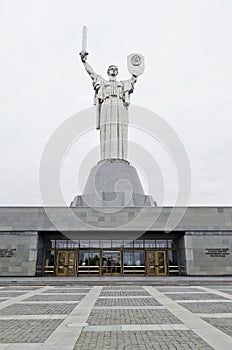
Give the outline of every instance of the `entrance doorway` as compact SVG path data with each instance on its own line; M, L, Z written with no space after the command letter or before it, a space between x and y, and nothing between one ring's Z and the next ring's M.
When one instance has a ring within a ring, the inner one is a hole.
M76 251L74 250L59 250L57 251L56 270L56 275L59 276L76 276Z
M152 276L166 276L167 274L167 264L166 251L164 250L147 250L147 258L146 256L147 264L147 275Z
M43 269L44 275L55 276L104 276L130 276L134 275L147 276L173 276L181 274L181 269L178 250L178 239L163 239L150 239L130 241L126 240L121 241L117 240L81 240L77 241L65 240L46 240L46 252L41 257L37 264L42 263L36 267Z
M121 251L117 250L118 251L109 251L103 250L102 255L102 275L109 276L121 275L122 271L121 260Z

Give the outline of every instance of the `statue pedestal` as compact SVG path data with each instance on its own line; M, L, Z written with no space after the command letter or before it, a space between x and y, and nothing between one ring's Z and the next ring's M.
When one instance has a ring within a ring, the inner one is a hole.
M101 161L91 170L85 187L82 195L77 195L71 203L71 207L84 207L88 206L95 207L132 207L157 206L151 196L145 195L136 169L127 161L119 159L109 159Z

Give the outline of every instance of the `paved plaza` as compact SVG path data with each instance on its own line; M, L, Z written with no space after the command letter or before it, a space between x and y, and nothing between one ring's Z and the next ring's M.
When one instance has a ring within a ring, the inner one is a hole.
M159 285L152 286L146 285L94 285L82 284L78 283L67 285L39 285L34 286L29 283L25 285L0 285L0 350L29 350L33 349L56 350L124 350L148 350L152 349L163 350L208 350L212 349L223 350L232 350L232 284L204 285Z

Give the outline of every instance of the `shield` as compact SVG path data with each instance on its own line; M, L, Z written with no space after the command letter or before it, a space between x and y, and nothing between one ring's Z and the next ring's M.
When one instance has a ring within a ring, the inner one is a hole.
M145 67L144 62L144 56L140 54L136 53L134 53L127 56L127 65L128 69L131 74L136 76L141 75L144 71Z

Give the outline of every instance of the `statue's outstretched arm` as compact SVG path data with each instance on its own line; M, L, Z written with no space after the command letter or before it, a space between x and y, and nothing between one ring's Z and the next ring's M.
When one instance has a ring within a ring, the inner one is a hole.
M81 59L87 72L93 80L96 76L96 74L92 67L87 63L87 53L84 54L84 56L81 52L80 56L81 54Z

